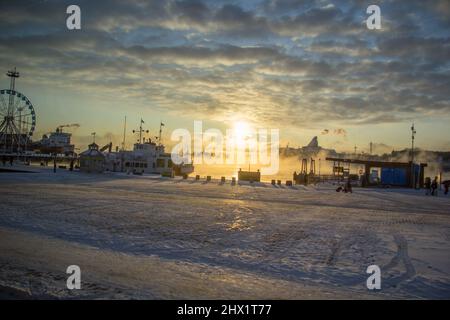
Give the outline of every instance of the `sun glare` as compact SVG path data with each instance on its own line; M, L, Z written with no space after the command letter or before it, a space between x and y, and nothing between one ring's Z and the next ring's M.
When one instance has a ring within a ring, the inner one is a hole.
M250 125L246 122L240 121L234 123L234 133L236 141L236 143L238 147L245 146L246 142L246 140L251 133L251 129Z
M244 137L250 133L250 128L249 124L245 122L239 121L234 124L234 130L236 135Z

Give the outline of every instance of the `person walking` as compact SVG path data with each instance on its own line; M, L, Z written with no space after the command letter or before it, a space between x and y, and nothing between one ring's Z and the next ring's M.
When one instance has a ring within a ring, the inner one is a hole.
M352 193L352 187L350 178L348 178L344 188L344 192L347 193Z
M430 195L431 191L431 179L430 177L426 177L424 185L426 190L426 195Z
M450 184L450 180L447 180L442 183L444 186L444 194L447 195L448 195Z
M433 196L437 196L438 180L438 178L437 175L431 184L431 190L432 188L431 195Z

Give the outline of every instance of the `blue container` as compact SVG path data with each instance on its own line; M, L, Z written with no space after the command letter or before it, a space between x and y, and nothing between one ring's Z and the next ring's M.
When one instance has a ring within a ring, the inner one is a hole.
M407 180L406 169L400 168L382 168L381 173L381 184L385 185L402 186L406 186L407 184Z
M393 170L390 168L382 168L381 171L381 184L386 185L392 185L394 180L393 177Z
M392 170L394 170L394 185L401 186L406 186L407 184L407 178L406 169L396 168Z

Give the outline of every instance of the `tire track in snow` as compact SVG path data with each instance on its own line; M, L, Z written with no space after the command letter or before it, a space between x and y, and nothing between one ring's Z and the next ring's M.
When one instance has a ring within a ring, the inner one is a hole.
M414 277L416 275L416 271L412 262L408 254L408 248L407 241L403 235L399 234L394 234L394 240L397 245L397 252L396 254L387 265L381 268L382 272L388 271L398 266L402 261L405 268L405 272L401 275L396 277L390 278L387 282L390 287L396 287L403 282Z

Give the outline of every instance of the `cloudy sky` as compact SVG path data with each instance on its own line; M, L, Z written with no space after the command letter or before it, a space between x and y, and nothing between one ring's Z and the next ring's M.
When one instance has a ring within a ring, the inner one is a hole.
M159 121L166 123L166 140L171 130L181 127L192 129L194 120L204 120L206 126L224 129L239 120L245 120L257 127L280 128L282 142L294 146L306 144L316 134L322 145L340 150L352 150L355 144L362 150L367 150L370 141L393 148L409 147L410 141L409 127L414 120L418 131L417 142L420 148L450 150L450 1L317 1L277 0L221 1L192 0L178 1L121 1L17 1L0 1L0 69L2 73L15 66L22 72L16 87L34 103L37 114L37 136L65 123L78 123L82 126L74 132L77 143L85 146L92 131L105 141L111 137L118 143L123 130L123 117L127 116L129 130L137 126L141 116L153 135L157 134ZM70 31L66 29L66 6L78 3L82 13L82 30ZM381 7L382 30L368 30L365 23L367 6L375 3ZM9 87L8 77L0 78L0 87Z

